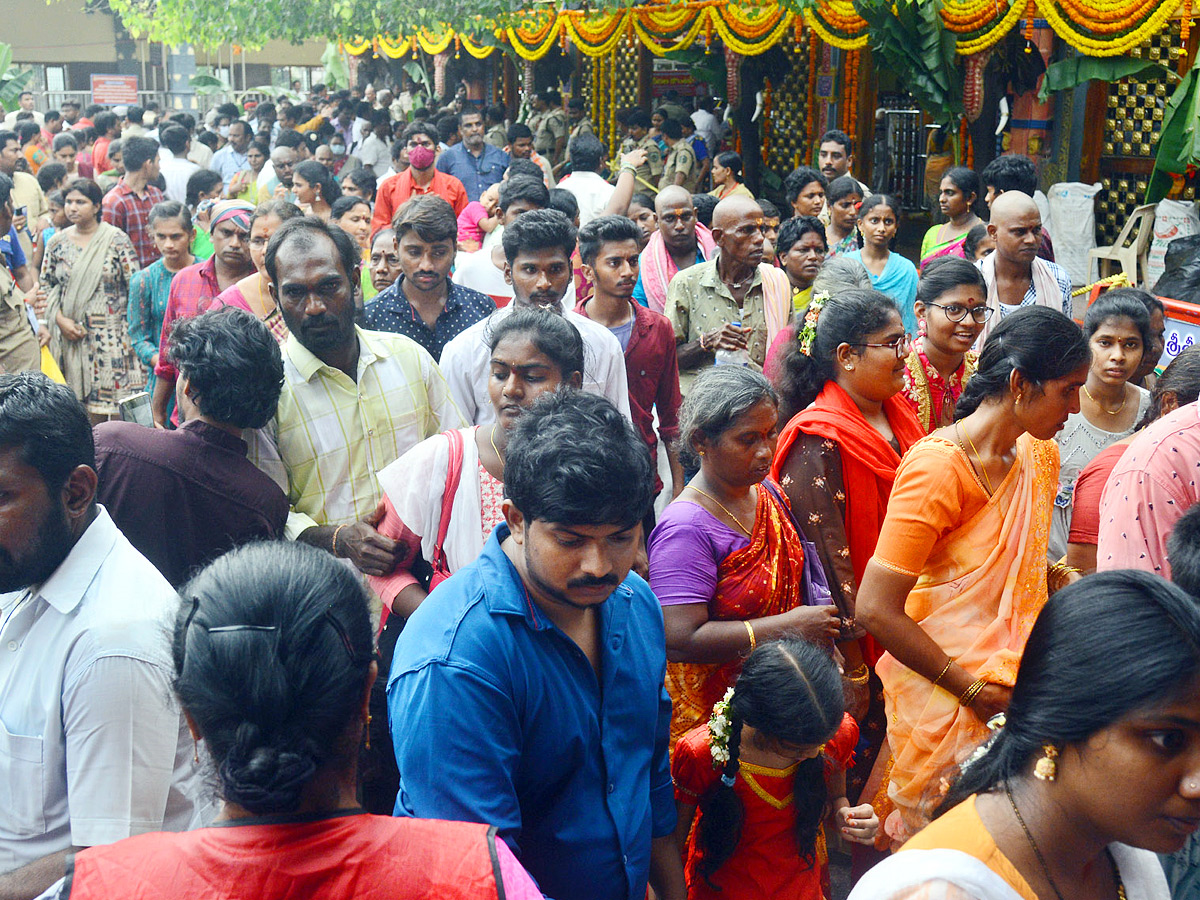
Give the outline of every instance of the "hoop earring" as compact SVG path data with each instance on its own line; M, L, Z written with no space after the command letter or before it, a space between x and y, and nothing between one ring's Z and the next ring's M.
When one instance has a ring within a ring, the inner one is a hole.
M1044 756L1037 760L1034 770L1034 777L1044 782L1052 782L1056 780L1057 770L1056 760L1059 754L1059 749L1050 743L1043 746Z

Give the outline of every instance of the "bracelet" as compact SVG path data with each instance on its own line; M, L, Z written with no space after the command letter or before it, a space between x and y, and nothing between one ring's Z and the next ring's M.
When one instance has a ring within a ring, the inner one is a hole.
M337 526L333 533L331 544L331 548L332 552L335 557L341 558L341 554L338 553L337 544L340 531L347 526L348 523L344 523Z
M988 683L985 679L979 678L968 687L960 697L958 702L961 706L968 707L971 705L977 696Z
M620 168L618 172L618 176L623 172L628 171L636 176L637 172L637 168L631 165L623 164Z
M935 679L933 679L932 683L935 687L938 686L941 680L946 674L953 663L953 659L948 656L945 665Z
M744 624L749 637L750 645L749 649L752 653L756 647L756 637L751 622L748 620L743 620L743 624Z
M864 685L869 681L870 673L868 666L864 663L855 669L845 674L845 676L852 684L859 685Z

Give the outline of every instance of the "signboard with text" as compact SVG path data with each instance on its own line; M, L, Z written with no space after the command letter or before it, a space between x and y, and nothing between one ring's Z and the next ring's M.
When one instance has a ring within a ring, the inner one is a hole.
M138 100L138 75L115 75L93 74L91 80L92 103L103 105L135 105Z

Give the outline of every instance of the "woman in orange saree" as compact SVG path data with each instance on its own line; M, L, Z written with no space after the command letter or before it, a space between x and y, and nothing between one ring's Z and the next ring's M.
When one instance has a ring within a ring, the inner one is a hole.
M837 611L829 602L823 577L806 575L806 559L802 541L782 491L767 478L776 443L778 407L774 392L763 376L741 367L711 367L697 378L681 411L681 455L699 462L699 473L664 511L648 542L650 583L663 606L668 656L667 687L673 702L671 747L687 731L708 719L713 705L733 683L745 654L758 644L790 634L830 645L841 627Z
M986 720L1006 708L1025 642L1050 589L1077 576L1058 565L1047 573L1045 556L1058 473L1058 453L1052 438L1078 406L1078 391L1087 375L1091 352L1078 327L1060 312L1044 308L1021 310L1008 317L985 344L977 373L958 402L956 424L938 430L915 446L900 464L875 554L867 566L858 595L858 620L887 651L875 667L884 689L892 762L888 795L895 807L883 827L896 847L929 822L929 814L948 787L947 777L986 735Z

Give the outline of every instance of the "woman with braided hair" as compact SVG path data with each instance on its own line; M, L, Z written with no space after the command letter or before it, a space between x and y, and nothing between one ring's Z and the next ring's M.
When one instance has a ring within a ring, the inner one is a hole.
M398 900L541 899L541 893L494 830L486 825L368 815L357 802L359 750L369 724L368 697L378 672L367 596L359 581L333 556L298 542L265 542L241 547L214 561L182 588L173 641L175 688L194 739L212 764L223 805L214 826L181 833L146 834L76 853L56 896L62 900L120 897L274 900L291 897L390 897Z
M689 900L785 897L795 900L818 900L829 895L822 821L829 820L848 841L870 843L880 824L870 805L852 807L845 796L845 768L852 764L859 729L844 711L839 673L827 650L792 637L761 644L750 654L735 684L715 706L710 721L691 730L676 745L672 766L678 812L677 837L685 850Z

